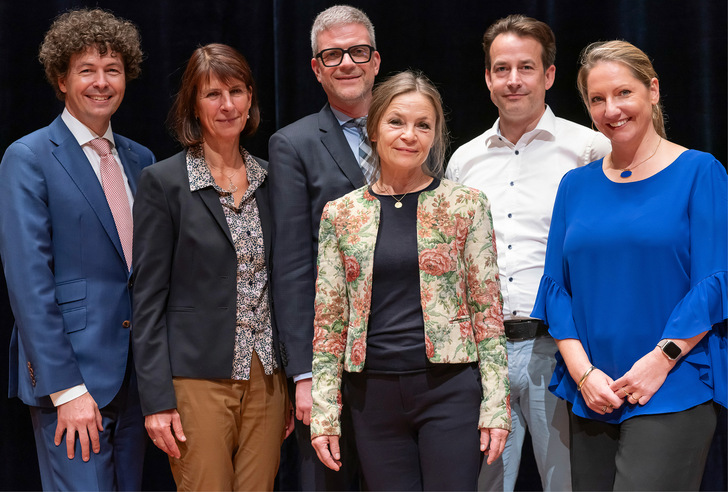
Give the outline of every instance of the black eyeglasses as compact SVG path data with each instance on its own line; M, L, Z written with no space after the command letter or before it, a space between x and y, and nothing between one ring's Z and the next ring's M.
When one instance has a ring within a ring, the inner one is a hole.
M352 61L357 64L368 63L371 59L372 54L375 50L375 47L368 45L357 45L347 48L349 49L335 48L325 49L316 54L316 58L320 58L324 66L329 67L334 67L339 65L342 63L344 55L348 53Z

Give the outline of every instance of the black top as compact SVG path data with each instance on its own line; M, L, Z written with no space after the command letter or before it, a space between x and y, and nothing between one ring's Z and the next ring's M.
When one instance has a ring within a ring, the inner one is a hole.
M374 254L371 310L368 329L366 361L366 370L375 372L398 373L424 370L430 365L426 357L423 314L421 305L417 239L417 213L418 199L421 192L433 190L439 186L440 181L435 178L430 185L422 190L408 194L401 199L402 208L396 208L397 200L392 196L375 194L370 188L370 193L380 201L381 209L380 222Z

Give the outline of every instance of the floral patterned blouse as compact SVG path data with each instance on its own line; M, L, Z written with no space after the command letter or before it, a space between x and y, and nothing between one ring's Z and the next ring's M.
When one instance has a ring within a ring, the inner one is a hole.
M478 363L481 375L482 393L479 427L511 429L506 343L503 326L502 304L497 273L495 241L488 200L481 192L443 179L437 189L422 192L418 198L417 229L421 300L424 320L426 355L431 363ZM322 215L319 238L318 274L315 303L311 438L323 435L340 435L341 385L343 371L361 372L365 366L368 320L371 297L373 259L380 218L380 202L364 187L327 204Z
M211 186L217 191L235 247L238 267L237 272L236 334L231 379L238 380L249 380L253 349L257 353L266 374L271 375L277 366L273 352L273 344L271 316L268 298L268 286L264 252L264 244L261 223L254 192L264 180L267 173L247 151L241 147L240 151L244 161L249 185L239 204L236 206L232 193L225 191L216 184L205 162L201 144L188 150L186 160L191 192Z

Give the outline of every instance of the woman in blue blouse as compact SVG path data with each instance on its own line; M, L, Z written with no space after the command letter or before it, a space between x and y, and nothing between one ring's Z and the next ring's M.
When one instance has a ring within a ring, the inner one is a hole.
M572 479L574 490L698 490L716 422L716 402L726 406L726 352L727 282L728 186L725 168L711 155L688 149L666 140L660 102L659 83L649 59L641 50L622 40L591 44L584 50L577 83L595 126L611 140L612 152L602 159L566 174L557 194L548 243L546 265L533 315L546 321L560 351L550 390L570 403Z

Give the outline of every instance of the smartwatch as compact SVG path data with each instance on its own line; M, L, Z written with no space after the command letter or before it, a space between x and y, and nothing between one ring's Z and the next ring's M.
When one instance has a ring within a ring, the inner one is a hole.
M665 356L670 360L676 360L681 356L682 352L681 348L671 340L665 339L660 341L657 345L662 351Z

